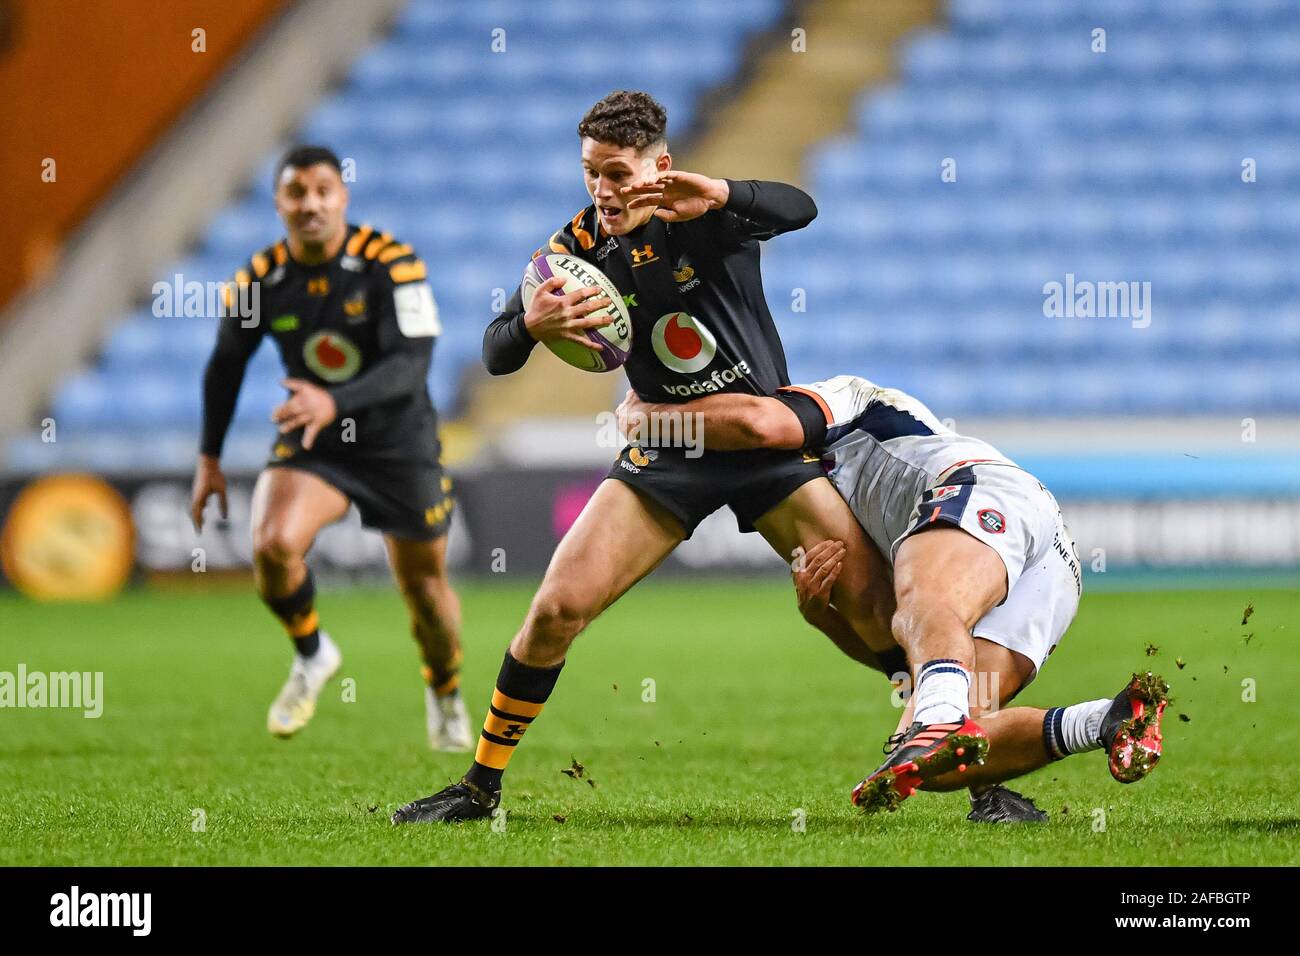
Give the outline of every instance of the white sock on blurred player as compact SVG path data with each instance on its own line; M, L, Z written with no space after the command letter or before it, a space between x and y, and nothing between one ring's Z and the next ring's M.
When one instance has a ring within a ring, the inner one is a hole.
M295 653L289 677L268 712L267 729L276 736L289 737L301 730L313 717L319 692L341 666L341 652L323 629L319 634L319 648L310 658Z
M924 724L959 722L969 713L970 672L956 660L939 659L927 662L919 670L914 700L914 721Z
M440 752L468 752L473 751L476 740L466 707L459 690L438 698L432 687L425 686L427 734L430 748Z

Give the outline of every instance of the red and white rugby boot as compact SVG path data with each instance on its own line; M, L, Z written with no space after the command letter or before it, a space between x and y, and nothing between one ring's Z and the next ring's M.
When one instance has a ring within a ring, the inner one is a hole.
M1142 675L1134 674L1132 680L1115 699L1102 721L1100 739L1108 754L1109 769L1114 779L1122 783L1136 782L1151 772L1160 759L1162 752L1161 718L1168 701L1169 686L1160 676L1148 672Z
M990 743L984 730L969 717L964 717L961 722L928 724L913 723L903 735L883 764L854 788L851 798L854 805L868 813L883 810L894 811L926 781L955 770L963 773L969 766L983 764Z

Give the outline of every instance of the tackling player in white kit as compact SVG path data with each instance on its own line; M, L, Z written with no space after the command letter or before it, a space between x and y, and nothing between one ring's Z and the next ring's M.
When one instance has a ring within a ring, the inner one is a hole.
M1075 548L1054 497L1040 482L986 442L953 433L913 396L844 374L819 383L783 387L776 396L716 395L675 406L647 404L631 393L620 407L621 424L634 428L640 415L702 413L706 449L801 448L823 456L836 489L893 569L897 609L893 619L894 637L908 654L915 689L885 762L853 789L853 803L867 810L892 809L918 789L972 788L973 819L1045 819L1027 800L993 785L1073 753L1105 748L1113 777L1126 784L1147 775L1161 755L1160 723L1168 688L1156 675L1135 676L1118 696L1047 710L1020 707L998 710L1034 678L1073 620L1081 591L1081 573ZM804 617L841 643L851 631L827 598L844 554L837 541L811 548L795 578ZM987 674L998 700L972 701L971 673ZM1002 806L980 807L983 799Z

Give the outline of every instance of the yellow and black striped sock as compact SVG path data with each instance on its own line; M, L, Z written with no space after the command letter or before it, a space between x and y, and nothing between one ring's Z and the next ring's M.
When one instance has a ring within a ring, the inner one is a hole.
M448 661L440 664L425 662L421 669L422 676L425 682L431 687L438 698L446 697L458 692L460 683L460 669L463 658L462 652L458 648Z
M464 777L471 784L490 791L500 791L502 776L513 753L524 733L540 713L558 678L564 663L548 668L535 667L516 661L507 649L477 748L474 763Z
M303 582L295 591L284 597L263 597L264 604L280 619L299 654L305 657L313 656L319 648L319 617L314 608L315 590L313 574L309 568Z

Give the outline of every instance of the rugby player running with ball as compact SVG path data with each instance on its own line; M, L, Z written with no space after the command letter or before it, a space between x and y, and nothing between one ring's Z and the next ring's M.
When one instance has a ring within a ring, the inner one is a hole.
M393 823L467 820L490 816L499 803L503 773L520 740L552 694L571 644L590 622L665 559L711 512L730 507L742 531L758 530L783 558L828 538L846 543L846 556L831 593L851 630L840 647L863 663L880 663L874 651L893 656L882 664L890 672L907 666L889 632L893 598L883 560L846 509L824 506L837 496L815 457L784 450L717 451L690 458L682 448L627 446L559 545L523 624L506 652L473 762L461 781L395 811ZM634 328L626 370L633 388L649 401L678 402L707 393L771 394L789 382L783 349L764 299L759 266L759 242L808 225L818 212L811 198L793 186L772 182L717 179L673 169L666 143L666 111L645 92L616 91L595 104L579 124L582 171L591 201L538 252L571 253L602 270L624 296ZM557 278L541 285L526 311L519 291L485 333L483 360L492 374L508 374L522 367L538 341L588 342L582 332L609 320L590 315L610 304L595 286L564 296L550 294L562 284Z

